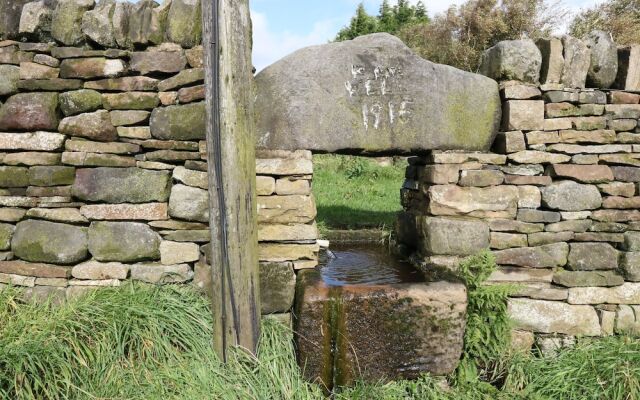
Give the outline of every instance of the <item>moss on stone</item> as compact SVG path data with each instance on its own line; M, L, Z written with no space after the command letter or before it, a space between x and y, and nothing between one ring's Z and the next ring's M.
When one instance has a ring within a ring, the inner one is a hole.
M13 235L11 246L12 250L18 258L28 261L61 264L73 264L86 259L88 255L87 246L87 236L86 229L76 226L46 221L28 220L19 223Z
M15 230L15 226L8 224L1 223L0 226L0 250L4 251L10 249L11 243L11 239Z
M160 257L160 236L155 232L146 224L130 222L93 222L89 228L88 235L89 250L96 260L103 261L109 261L130 262L150 260L158 260Z
M0 188L12 188L25 187L29 185L28 169L23 167L0 166Z
M449 130L458 143L463 143L466 148L472 147L478 148L490 146L495 135L489 137L478 135L477 132L493 131L497 133L497 128L499 113L496 114L500 107L497 97L483 105L486 110L477 110L478 105L471 102L469 97L462 92L452 91L448 93L446 114ZM498 118L494 117L498 114Z
M60 110L67 116L94 111L102 107L102 95L98 92L94 90L83 89L60 94Z
M57 166L36 166L29 169L29 185L36 186L56 186L69 185L73 184L75 177L75 167Z
M202 18L200 1L195 1L173 0L168 16L167 27L167 36L171 41L179 44L185 48L191 48L201 43L202 39Z

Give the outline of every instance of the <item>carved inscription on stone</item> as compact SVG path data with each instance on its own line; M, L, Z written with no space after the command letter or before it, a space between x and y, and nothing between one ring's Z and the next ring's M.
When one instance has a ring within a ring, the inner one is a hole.
M413 99L408 96L404 95L405 91L403 87L403 71L401 67L381 66L369 67L355 64L350 67L351 79L345 82L345 89L350 99L360 102L362 109L362 119L365 130L374 129L379 129L386 124L390 127L395 124L408 122L412 114Z

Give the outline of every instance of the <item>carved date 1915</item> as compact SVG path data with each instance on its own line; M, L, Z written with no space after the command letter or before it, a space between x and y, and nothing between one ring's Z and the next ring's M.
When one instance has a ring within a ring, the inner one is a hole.
M377 130L385 124L392 126L398 122L405 123L411 118L413 101L410 97L403 95L402 78L403 73L402 68L378 66L368 68L362 65L351 65L351 79L345 82L345 88L350 99L362 99L362 120L366 131L371 127Z

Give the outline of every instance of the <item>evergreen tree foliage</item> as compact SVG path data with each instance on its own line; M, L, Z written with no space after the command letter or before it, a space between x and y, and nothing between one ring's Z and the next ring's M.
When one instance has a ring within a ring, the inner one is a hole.
M423 22L428 18L427 11L426 7L422 1L419 1L416 6L415 9L415 17L419 22Z
M380 31L387 32L394 32L397 28L396 20L394 14L393 7L391 7L388 0L384 0L380 7L378 19L378 27Z
M452 66L472 72L476 72L483 51L501 41L548 36L566 24L569 13L558 0L467 0L459 6L451 6L446 12L436 15L433 19L429 18L424 1L419 1L414 5L408 0L398 0L394 2L382 0L377 16L368 15L362 2L357 8L356 12L349 25L339 31L335 41L349 40L364 35L377 32L386 32L396 35L421 56L431 61ZM593 26L610 31L621 44L626 44L632 36L636 42L640 42L640 29L636 29L640 21L640 0L607 0L610 6L597 7L592 10L585 11L572 25L573 33L582 32ZM611 15L618 15L618 19L612 22Z
M404 27L420 23L428 23L429 19L426 7L422 1L418 2L414 7L408 0L398 0L397 4L392 6L388 0L383 0L377 16L372 16L367 13L363 3L358 4L356 12L349 25L340 30L336 38L336 41L350 40L360 36L378 32L384 32L395 34L400 31Z

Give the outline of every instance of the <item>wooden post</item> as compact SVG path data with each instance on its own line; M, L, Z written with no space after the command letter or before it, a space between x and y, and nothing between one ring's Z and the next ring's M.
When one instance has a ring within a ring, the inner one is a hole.
M239 346L255 354L259 333L260 319L257 232L257 217L255 187L255 131L253 111L253 77L251 57L251 24L248 0L202 0L203 12L203 41L205 53L208 165L210 208L212 291L212 308L214 323L214 346L221 358L226 361L230 347Z

